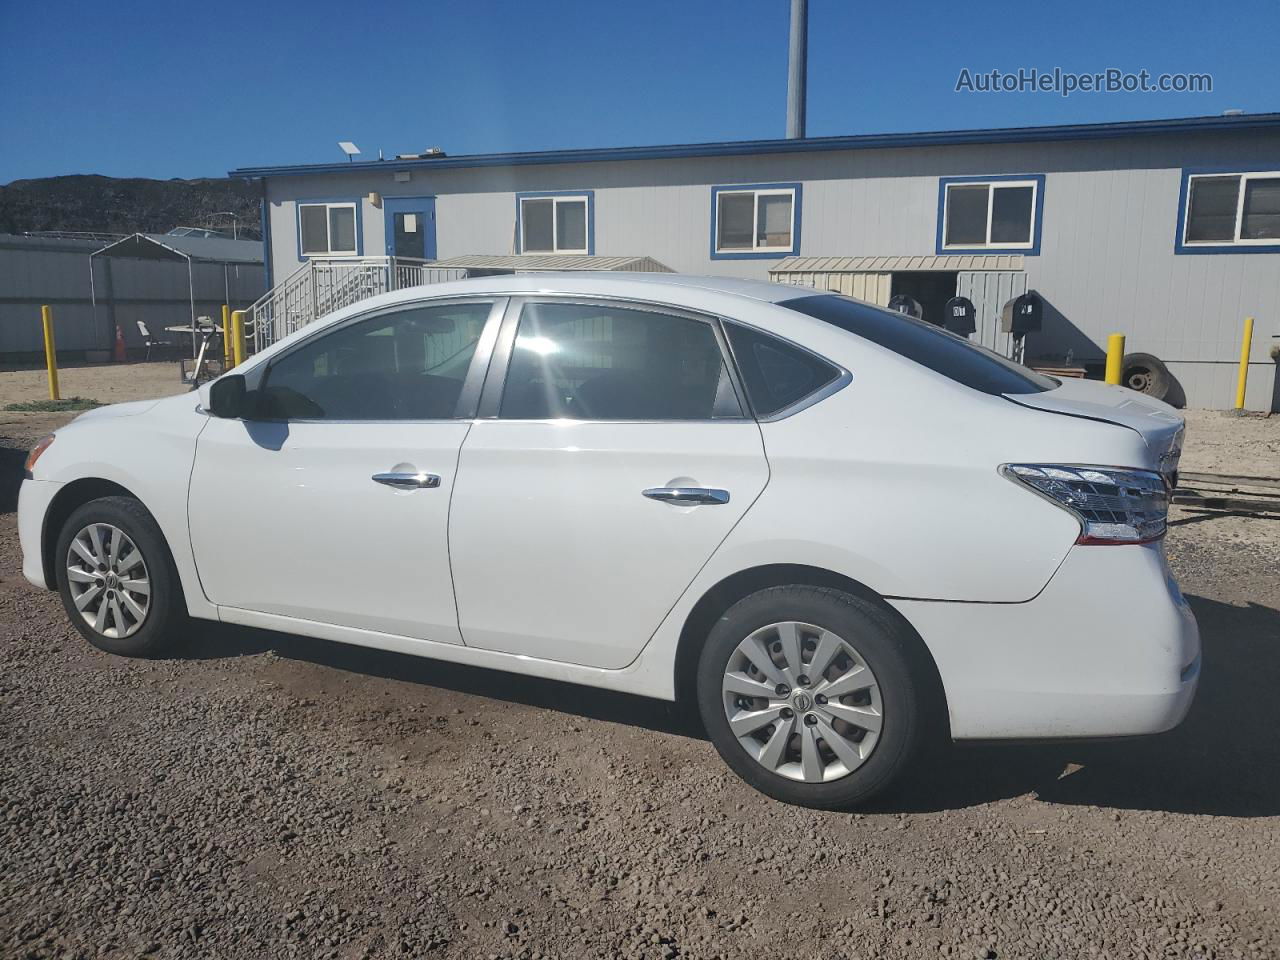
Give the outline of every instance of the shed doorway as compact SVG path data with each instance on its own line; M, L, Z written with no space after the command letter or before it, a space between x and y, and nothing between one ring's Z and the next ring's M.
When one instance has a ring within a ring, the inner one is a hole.
M891 296L906 295L919 302L922 308L922 320L942 327L944 319L944 308L947 301L956 296L958 271L901 271L892 273Z

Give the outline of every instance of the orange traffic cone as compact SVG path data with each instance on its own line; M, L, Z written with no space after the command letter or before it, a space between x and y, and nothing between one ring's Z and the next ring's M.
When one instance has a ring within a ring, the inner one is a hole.
M121 328L117 323L115 331L115 339L113 353L113 360L116 362L123 362L127 361L126 348Z

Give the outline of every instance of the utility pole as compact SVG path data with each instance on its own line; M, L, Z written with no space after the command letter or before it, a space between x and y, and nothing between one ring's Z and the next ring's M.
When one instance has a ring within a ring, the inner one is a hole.
M807 0L791 0L791 7L786 138L791 139L802 139L806 137L807 61Z

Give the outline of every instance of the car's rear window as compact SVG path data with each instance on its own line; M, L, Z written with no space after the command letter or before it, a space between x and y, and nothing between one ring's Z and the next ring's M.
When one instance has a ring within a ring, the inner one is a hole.
M824 321L884 347L968 387L991 395L1036 393L1051 390L1058 385L1056 381L924 321L863 303L840 295L824 294L783 301L779 305Z

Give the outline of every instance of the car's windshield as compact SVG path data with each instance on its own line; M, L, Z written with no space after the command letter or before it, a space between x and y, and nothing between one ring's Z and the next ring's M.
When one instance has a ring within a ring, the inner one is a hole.
M884 347L968 387L993 395L1038 393L1053 389L1058 382L924 321L835 294L823 294L784 301L779 305L824 321Z

